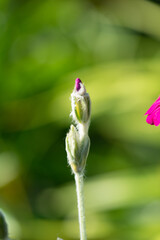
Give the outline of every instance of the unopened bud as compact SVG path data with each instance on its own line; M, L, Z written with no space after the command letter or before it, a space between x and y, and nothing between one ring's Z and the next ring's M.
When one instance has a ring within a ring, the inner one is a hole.
M71 167L73 171L73 172L77 172L76 155L78 155L78 149L79 141L78 132L76 128L72 125L71 126L69 132L66 137L66 149L68 162Z
M68 162L72 169L74 173L82 173L85 167L90 145L90 140L88 136L86 136L81 142L80 139L79 134L76 128L72 125L66 137L66 150L67 154Z
M86 164L86 162L88 155L90 147L90 139L87 134L83 139L80 146L80 157L78 163L78 172L81 173L84 171Z
M89 95L86 91L84 84L83 84L79 78L77 78L75 82L75 87L72 94L71 93L72 111L72 115L74 120L79 123L83 123L85 124L90 122L91 108L91 103Z

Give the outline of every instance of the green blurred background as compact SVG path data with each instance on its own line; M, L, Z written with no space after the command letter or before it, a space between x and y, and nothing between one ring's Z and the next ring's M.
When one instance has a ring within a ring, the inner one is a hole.
M0 7L0 207L5 214L9 227L10 237L17 240L50 240L60 237L66 240L79 238L74 180L70 169L67 164L64 141L71 122L69 115L70 111L70 95L73 89L75 77L81 78L90 94L92 101L92 118L90 130L91 147L87 165L85 180L85 198L88 239L99 240L160 240L160 128L146 124L144 113L160 94L160 10L159 1L135 0L58 0L0 0Z

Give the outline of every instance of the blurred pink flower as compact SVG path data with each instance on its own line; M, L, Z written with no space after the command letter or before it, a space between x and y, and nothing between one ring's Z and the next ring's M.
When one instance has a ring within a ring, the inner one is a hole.
M160 95L158 98L151 106L145 114L146 115L148 115L146 119L146 122L149 124L157 126L160 124Z

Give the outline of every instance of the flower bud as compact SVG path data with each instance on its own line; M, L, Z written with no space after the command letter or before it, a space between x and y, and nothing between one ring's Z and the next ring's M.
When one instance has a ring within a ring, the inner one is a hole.
M76 165L76 156L78 153L78 149L79 141L77 129L72 125L71 126L69 132L66 137L66 149L68 161L71 166L73 170L73 171L77 171L76 168L77 168Z
M76 128L72 125L66 137L66 150L67 154L68 162L72 169L74 173L83 173L84 167L85 169L86 160L88 155L90 144L90 140L88 136L87 136L80 141L79 133L78 132Z
M72 111L72 115L74 120L79 123L85 123L83 124L89 123L90 119L91 111L91 103L89 95L86 91L85 87L79 78L77 78L75 82L75 87L72 94L71 93Z
M86 162L88 155L90 147L90 139L87 134L84 139L83 137L83 139L80 146L80 155L78 163L78 172L83 173L83 172L85 168Z

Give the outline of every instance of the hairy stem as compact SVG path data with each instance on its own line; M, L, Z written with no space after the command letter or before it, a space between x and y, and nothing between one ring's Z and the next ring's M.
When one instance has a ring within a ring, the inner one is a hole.
M77 195L78 212L79 218L79 222L80 236L80 240L87 240L86 230L85 217L84 199L83 188L83 174L76 173L75 176L76 189Z
M82 140L86 134L87 132L88 134L88 124L79 124L78 127L79 134L80 136L80 140Z

